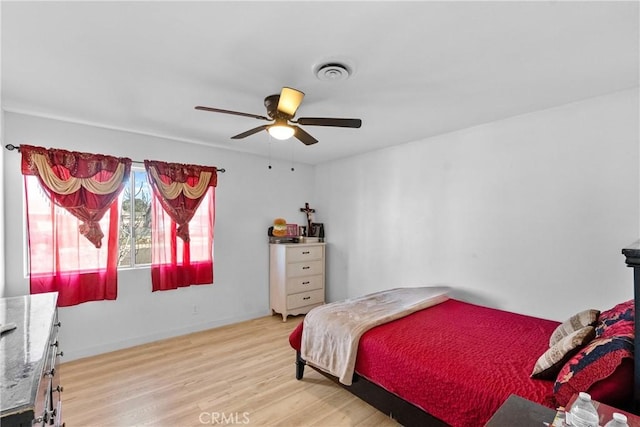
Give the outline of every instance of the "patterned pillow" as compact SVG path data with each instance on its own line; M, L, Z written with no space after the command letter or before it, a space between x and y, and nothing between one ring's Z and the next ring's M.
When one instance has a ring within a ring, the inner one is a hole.
M635 312L634 307L634 300L629 300L613 307L612 309L604 311L600 315L598 324L596 328L596 337L604 337L633 334L634 330L634 317Z
M624 358L621 363L616 369L613 374L603 380L599 381L589 388L588 393L591 395L592 399L610 406L621 408L628 407L632 401L633 393L634 361L629 358Z
M553 380L565 363L585 345L589 343L595 336L595 328L592 326L587 326L574 332L563 338L547 350L537 361L531 375L532 378Z
M570 334L587 326L593 326L597 323L600 311L593 309L589 309L580 312L574 315L558 326L552 334L549 341L549 347L553 346L562 339Z
M633 360L633 336L597 337L574 356L562 367L554 385L554 396L558 405L565 406L573 394L582 391L588 391L599 382L608 378L613 374L626 358ZM630 382L621 386L629 389L622 390L623 393L630 395L633 390L633 384Z

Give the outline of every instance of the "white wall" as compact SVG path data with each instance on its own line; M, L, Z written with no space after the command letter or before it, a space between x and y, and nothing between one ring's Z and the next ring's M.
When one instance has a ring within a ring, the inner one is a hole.
M2 173L0 173L0 297L5 296L5 258L4 254L5 248L4 241L4 230L5 226L4 219L5 212L4 193L4 178ZM0 147L0 165L3 164L5 152L4 146L6 146L4 134L4 112L2 108L1 96L2 92L2 79L1 54L0 56L0 140L2 143ZM2 18L2 2L0 2L0 23Z
M5 285L6 281L5 274L5 243L4 234L5 224L4 220L5 216L5 206L4 199L5 201L4 188L4 174L0 172L0 297L5 296ZM0 165L2 165L4 161L5 151L4 144L5 146L4 129L4 112L0 109L0 140L3 144L0 148Z
M269 314L268 283L268 246L266 232L275 217L283 216L292 222L302 222L305 216L298 211L306 202L315 203L311 196L314 178L313 167L299 163L291 173L291 162L272 162L274 169L268 170L268 159L233 151L211 148L148 136L9 113L5 113L5 143L36 145L130 157L134 160L152 159L175 162L213 165L226 168L227 172L219 176L216 194L216 213L214 255L215 284L152 293L149 269L125 270L119 273L118 300L93 302L60 309L61 338L66 361L81 357L145 342ZM6 292L8 296L28 294L28 283L24 271L22 179L20 173L20 154L5 153L3 169L6 204L5 226L6 258ZM199 313L192 314L194 305Z
M632 296L632 271L625 266L621 248L639 238L639 131L638 90L634 89L566 105L321 165L316 168L316 196L319 207L319 220L326 223L328 245L328 299L334 300L392 287L445 283L458 289L456 296L495 307L560 320L586 307L606 308Z
M215 238L215 285L151 293L148 269L121 271L118 300L88 303L60 310L66 360L268 314L268 256L265 232L274 217L281 216L300 224L304 218L297 209L306 201L317 208L316 220L325 223L328 243L327 284L330 301L387 288L428 284L446 284L456 287L458 297L496 307L560 320L585 307L605 308L632 295L632 271L625 267L620 249L639 237L640 210L638 90L630 90L513 118L314 167L299 164L292 174L289 162L273 162L275 168L269 172L266 159L227 150L208 148L164 139L9 113L5 113L5 143L30 144L157 160L211 164L228 168L218 181ZM28 282L24 275L22 197L19 154L6 152L3 161L5 212L5 258L7 295L28 294ZM198 315L192 315L194 305L198 306Z

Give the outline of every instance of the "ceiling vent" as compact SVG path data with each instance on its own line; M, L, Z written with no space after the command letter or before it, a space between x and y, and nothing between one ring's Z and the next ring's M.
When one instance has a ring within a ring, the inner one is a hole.
M348 79L351 73L351 69L347 66L343 64L337 63L326 63L328 64L323 64L317 67L315 72L316 76L319 80L326 81L340 81Z

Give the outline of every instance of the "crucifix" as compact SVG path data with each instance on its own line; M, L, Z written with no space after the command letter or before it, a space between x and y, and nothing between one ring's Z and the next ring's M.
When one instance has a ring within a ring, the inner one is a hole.
M310 208L309 204L307 201L304 208L300 208L300 211L305 213L307 217L307 224L308 222L307 231L307 237L309 237L311 233L311 227L312 221L311 214L315 212L315 209Z

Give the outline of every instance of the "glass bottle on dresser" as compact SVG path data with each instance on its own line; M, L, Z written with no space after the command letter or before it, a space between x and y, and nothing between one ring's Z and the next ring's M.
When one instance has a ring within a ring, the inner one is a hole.
M613 413L612 419L606 424L605 423L605 427L629 427L629 425L627 422L627 418L624 414L618 413Z
M599 419L598 414L591 400L591 397L588 393L580 392L578 397L572 405L569 414L571 415L567 421L570 421L570 426L581 427L599 427Z

